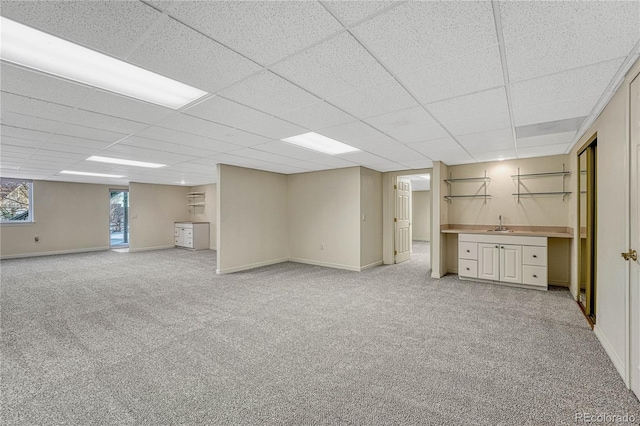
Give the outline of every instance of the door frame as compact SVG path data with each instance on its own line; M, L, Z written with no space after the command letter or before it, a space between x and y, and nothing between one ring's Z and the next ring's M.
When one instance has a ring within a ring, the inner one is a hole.
M434 211L433 194L434 179L433 178L433 168L425 168L421 169L415 169L399 171L384 172L382 177L383 181L383 264L394 264L395 260L394 252L395 240L395 225L394 221L395 215L395 193L394 186L397 177L420 174L424 175L428 174L432 176L431 181L430 199L431 217L431 236L432 242L434 237L433 220ZM439 213L439 205L437 210Z
M128 196L127 198L129 207L127 213L130 214L130 208L131 204L130 193L129 187L109 187L108 190L108 196L109 194L107 208L109 212L109 226L108 245L110 249L119 248L130 248L130 242L131 238L130 225L131 225L130 216L127 220L128 230L128 240L126 245L118 246L111 246L111 239L110 224L111 226L110 213L111 206L110 202L111 198L111 194L115 192L127 192Z

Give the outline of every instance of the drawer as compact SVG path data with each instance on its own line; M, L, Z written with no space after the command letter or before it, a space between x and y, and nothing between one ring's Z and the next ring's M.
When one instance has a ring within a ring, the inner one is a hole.
M180 230L179 228L175 228L174 231L174 236L176 236L176 237L180 235Z
M547 266L547 247L543 246L523 246L523 265Z
M189 223L176 223L175 226L179 228L187 228L191 229L193 228L193 224Z
M193 247L193 241L190 237L189 239L185 239L184 243L184 247L194 248Z
M548 283L547 271L547 267L543 266L539 266L523 265L523 284L546 287Z
M461 259L477 260L477 242L459 242L458 249L458 257Z
M179 238L175 237L174 239L175 241L175 245L179 245Z
M477 278L477 261L475 260L460 259L458 267L458 275L466 277Z

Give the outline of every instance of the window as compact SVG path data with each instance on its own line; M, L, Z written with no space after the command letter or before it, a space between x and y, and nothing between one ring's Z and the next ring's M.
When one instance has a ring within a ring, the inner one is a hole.
M0 223L22 223L33 222L32 201L33 201L32 188L33 184L31 180L27 180L0 178Z

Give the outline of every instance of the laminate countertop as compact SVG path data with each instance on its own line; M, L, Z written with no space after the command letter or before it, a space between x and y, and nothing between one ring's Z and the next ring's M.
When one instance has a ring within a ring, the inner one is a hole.
M506 226L508 232L498 232L492 231L497 227L494 225L467 225L451 224L441 226L441 233L460 234L460 233L475 234L525 236L538 236L552 238L570 238L574 238L573 229L569 227L551 226Z

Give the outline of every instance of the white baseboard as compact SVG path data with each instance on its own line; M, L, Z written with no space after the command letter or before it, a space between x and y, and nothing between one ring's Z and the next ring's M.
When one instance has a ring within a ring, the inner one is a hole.
M361 267L360 270L361 271L362 271L378 266L383 264L383 262L381 259L380 261L374 262L367 265Z
M289 258L279 258L252 264L244 265L236 267L223 269L216 269L216 274L224 274L237 272L275 264L286 262L290 260Z
M596 336L602 345L621 377L625 380L626 374L626 370L624 362L623 362L615 351L603 332L601 330L596 323L593 330Z
M443 277L444 276L438 273L432 272L431 275L432 279L433 278L439 279Z
M165 246L160 246L148 247L136 248L134 249L130 248L129 251L130 253L137 252L151 251L158 250L162 250L166 249L175 248L175 245L167 245Z
M313 265L333 268L353 271L360 272L361 268L358 266L347 265L325 262L312 260L308 259L294 258L290 258L287 260L294 262Z
M430 242L430 239L416 238L415 238L411 241L426 242Z
M217 250L216 246L213 246L213 245L209 247L209 249L215 251Z
M93 248L87 248L67 250L53 251L45 252L27 253L10 255L6 255L0 256L0 259L10 259L31 257L35 257L56 255L69 254L89 252L100 251L105 251L110 250L110 247L97 247Z

